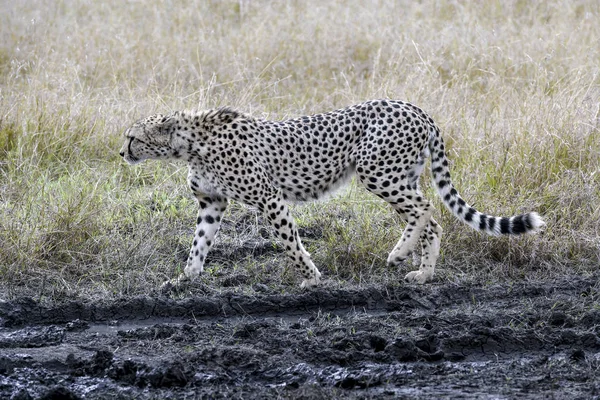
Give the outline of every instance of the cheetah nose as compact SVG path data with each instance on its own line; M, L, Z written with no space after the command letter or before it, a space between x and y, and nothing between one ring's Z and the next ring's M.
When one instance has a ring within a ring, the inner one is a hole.
M124 157L124 153L125 155L124 151L121 150L119 153L121 157Z

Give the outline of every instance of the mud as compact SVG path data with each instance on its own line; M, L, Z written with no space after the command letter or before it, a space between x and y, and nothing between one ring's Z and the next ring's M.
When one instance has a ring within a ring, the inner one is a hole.
M486 286L443 284L420 287L409 285L332 290L325 287L287 295L270 292L248 295L233 292L175 299L157 295L96 304L77 302L49 305L25 298L0 304L0 398L14 399L225 398L494 398L556 398L587 399L600 397L600 290L597 276L566 279L553 282L530 282Z

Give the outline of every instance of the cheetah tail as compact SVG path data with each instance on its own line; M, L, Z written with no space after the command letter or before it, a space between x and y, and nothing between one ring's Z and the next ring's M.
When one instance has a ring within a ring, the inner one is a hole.
M545 224L541 217L535 212L509 217L500 217L483 214L472 207L463 200L451 182L447 157L444 150L444 144L438 128L434 127L430 135L429 148L431 155L431 165L432 173L439 195L448 209L461 221L475 229L494 236L505 235L518 235L528 233L534 233L540 230Z

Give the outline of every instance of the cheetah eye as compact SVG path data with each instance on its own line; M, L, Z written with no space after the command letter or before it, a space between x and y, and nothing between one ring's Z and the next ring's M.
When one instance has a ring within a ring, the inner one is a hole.
M145 141L133 136L128 136L126 139L130 141L131 144L135 143L133 142L144 144L148 143L146 142Z
M126 141L130 142L129 143L129 146L133 145L135 141L136 142L140 142L139 139L136 138L132 136L126 136Z

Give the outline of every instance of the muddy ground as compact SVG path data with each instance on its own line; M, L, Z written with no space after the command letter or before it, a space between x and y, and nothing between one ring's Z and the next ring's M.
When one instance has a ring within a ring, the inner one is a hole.
M600 289L597 276L548 282L529 282L484 286L476 285L432 284L424 286L360 287L345 290L323 287L286 295L262 289L263 293L250 295L230 293L176 299L160 295L127 299L105 304L88 304L76 301L50 306L25 298L0 304L0 398L86 399L283 398L560 398L579 399L600 398Z

